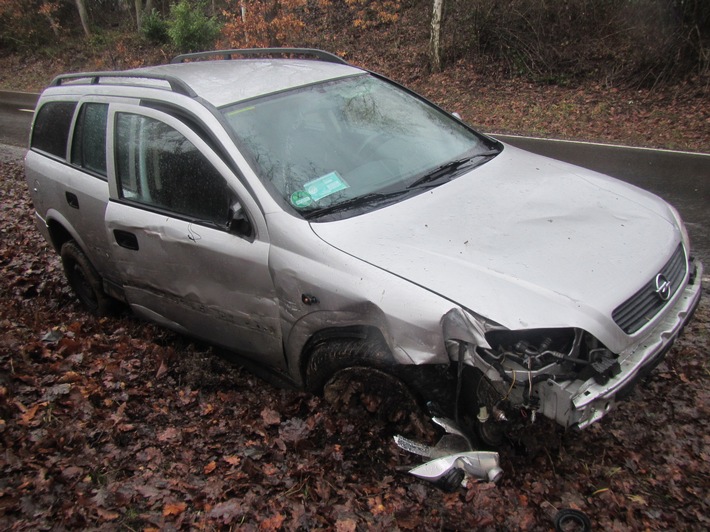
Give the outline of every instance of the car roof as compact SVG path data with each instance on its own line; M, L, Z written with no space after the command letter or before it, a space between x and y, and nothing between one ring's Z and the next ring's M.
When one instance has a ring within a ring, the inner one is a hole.
M311 60L293 59L238 59L236 60L214 60L162 65L131 70L125 73L132 72L151 75L170 76L183 81L201 98L218 107L263 95L290 89L297 87L364 73L365 71L350 65Z

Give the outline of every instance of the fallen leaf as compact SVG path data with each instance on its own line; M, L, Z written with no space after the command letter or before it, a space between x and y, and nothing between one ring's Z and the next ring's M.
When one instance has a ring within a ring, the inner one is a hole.
M234 455L230 455L232 456L227 456L223 458L225 462L233 466L235 466L239 465L241 461L241 457Z
M96 511L100 518L107 521L112 521L118 519L120 516L120 514L116 512L112 511L103 510L102 508L98 507L97 506Z
M204 474L209 474L213 472L216 468L217 465L215 460L214 462L214 460L210 462L204 467Z
M270 408L266 407L261 412L261 416L263 421L266 426L271 426L280 424L281 420L279 413L274 410Z
M164 360L161 360L161 362L156 374L155 377L156 380L160 379L166 373L167 373L168 369L167 365L166 365Z
M268 531L278 530L281 528L285 518L282 514L279 513L265 520L260 523L260 529Z
M641 505L643 506L647 506L647 502L642 496L638 495L630 495L626 497L628 498L628 500Z
M337 532L355 532L357 529L357 523L354 519L350 518L341 519L337 520L335 526Z
M186 510L187 506L186 502L178 502L176 503L168 503L164 506L163 511L163 516L180 515Z
M166 442L174 440L179 437L180 433L175 427L168 427L157 436L158 441L162 442Z
M49 403L43 402L37 403L32 406L27 408L22 405L16 400L15 404L20 406L23 413L20 419L19 424L24 426L28 426L32 421L40 407L44 407Z

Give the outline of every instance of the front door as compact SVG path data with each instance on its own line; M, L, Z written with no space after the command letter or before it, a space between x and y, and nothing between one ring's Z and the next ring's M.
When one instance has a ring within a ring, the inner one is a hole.
M111 105L109 125L114 146L110 178L111 200L106 212L106 223L112 256L119 270L127 300L137 314L175 329L250 356L267 365L281 368L285 367L279 323L278 304L268 266L269 245L265 222L256 204L234 174L194 131L176 118L158 111L126 105ZM250 231L230 229L230 220L236 206L240 206L249 221Z

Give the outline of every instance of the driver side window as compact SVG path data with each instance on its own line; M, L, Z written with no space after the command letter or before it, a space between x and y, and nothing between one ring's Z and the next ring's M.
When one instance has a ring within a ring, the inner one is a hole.
M211 222L226 228L229 218L229 210L234 200L234 195L221 175L206 158L187 138L170 126L153 118L127 113L116 113L116 168L121 198L163 211L170 211L181 217L197 221Z

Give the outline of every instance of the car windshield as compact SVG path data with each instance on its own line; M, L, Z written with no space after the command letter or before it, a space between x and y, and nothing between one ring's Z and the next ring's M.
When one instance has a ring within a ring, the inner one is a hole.
M497 143L479 135L430 104L390 83L368 73L271 95L226 107L222 110L236 137L241 149L260 178L266 182L271 190L305 218L312 219L347 217L386 205L445 182L488 160L500 151Z

